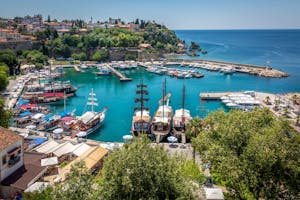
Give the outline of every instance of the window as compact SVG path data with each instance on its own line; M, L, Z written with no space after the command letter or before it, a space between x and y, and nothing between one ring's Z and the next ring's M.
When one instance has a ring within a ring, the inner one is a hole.
M7 156L5 154L2 158L2 165L5 165L7 162Z

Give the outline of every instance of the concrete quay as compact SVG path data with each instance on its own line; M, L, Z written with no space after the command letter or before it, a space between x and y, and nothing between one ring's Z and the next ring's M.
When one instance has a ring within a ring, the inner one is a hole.
M246 73L252 75L254 75L266 77L279 78L287 77L289 75L288 74L282 71L275 69L272 68L268 66L261 66L249 64L237 63L220 61L208 60L204 60L198 59L200 60L192 59L166 59L165 64L166 65L193 65L193 67L195 67L204 68L200 65L214 65L222 68L231 67L237 72L242 73Z

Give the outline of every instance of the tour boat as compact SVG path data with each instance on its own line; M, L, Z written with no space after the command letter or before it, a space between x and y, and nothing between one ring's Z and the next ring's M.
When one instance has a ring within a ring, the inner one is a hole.
M169 134L171 130L172 120L172 115L173 111L171 106L169 106L169 100L171 96L170 92L166 95L165 96L166 90L166 78L165 80L162 92L163 93L162 98L159 102L159 107L154 116L152 121L151 132L155 135L157 143L161 141Z
M85 131L87 134L88 135L94 132L101 127L102 124L105 118L107 108L105 108L100 112L96 112L94 109L95 106L98 106L96 95L92 89L88 99L87 106L91 106L91 110L87 111L82 115L77 117L76 120L76 122L71 126L72 130L77 131Z
M150 134L151 132L151 128L150 130L151 124L151 118L149 110L149 108L145 107L145 101L146 103L149 99L148 100L147 95L150 93L146 90L147 86L148 85L143 84L143 80L141 83L142 84L137 85L137 89L136 94L140 96L137 98L135 98L135 102L140 104L138 108L137 106L134 110L134 115L132 121L132 133L134 136L138 136L140 134Z
M185 134L186 126L191 119L192 121L192 118L189 110L185 109L184 105L185 103L185 86L183 86L182 97L182 108L175 111L175 113L173 117L173 133L177 138L182 140L185 144Z

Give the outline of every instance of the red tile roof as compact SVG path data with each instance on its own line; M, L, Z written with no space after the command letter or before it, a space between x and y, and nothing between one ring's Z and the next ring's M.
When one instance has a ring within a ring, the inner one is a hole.
M16 134L12 131L8 129L1 127L0 128L0 150L2 150L16 143L17 141L22 140L22 137Z

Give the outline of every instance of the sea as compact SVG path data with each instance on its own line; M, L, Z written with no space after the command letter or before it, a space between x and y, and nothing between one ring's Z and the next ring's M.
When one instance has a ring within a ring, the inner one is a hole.
M130 135L131 123L135 105L134 101L136 86L143 79L144 83L148 85L149 96L149 100L146 106L150 107L150 112L152 116L158 107L158 101L162 95L162 85L165 78L167 83L167 92L172 93L170 105L173 107L173 110L181 108L182 96L182 88L185 84L186 90L185 107L191 111L192 116L204 117L210 112L219 109L229 110L219 101L201 101L199 96L201 92L233 91L243 91L250 90L277 93L300 92L300 30L175 30L176 34L188 44L192 41L197 43L208 52L206 55L199 54L201 59L208 59L222 61L228 61L248 64L265 65L267 64L274 68L287 72L289 76L285 78L268 78L244 74L236 73L232 75L223 75L222 73L203 70L205 77L200 79L180 79L172 78L166 75L158 75L147 72L141 67L135 70L131 70L121 71L134 80L130 82L120 82L118 78L114 76L101 77L94 74L95 69L91 69L81 73L76 72L72 69L65 69L65 75L59 79L64 80L70 80L72 84L78 88L75 96L67 100L66 105L68 109L72 109L76 108L76 115L80 115L85 111L89 109L86 105L88 95L92 88L97 95L99 105L98 110L108 107L106 118L101 128L94 133L88 136L88 138L101 141L112 142L123 142L123 135ZM51 108L53 112L59 112L63 110L64 105L53 105Z

